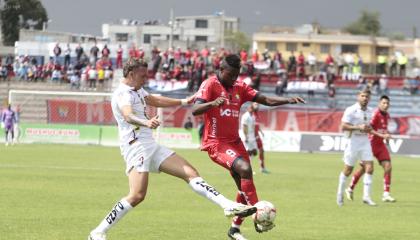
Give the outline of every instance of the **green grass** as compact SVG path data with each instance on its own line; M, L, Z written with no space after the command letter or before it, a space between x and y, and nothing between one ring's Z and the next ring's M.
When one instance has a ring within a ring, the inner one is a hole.
M345 202L345 206L340 208L335 205L335 196L339 171L342 169L341 154L267 153L267 167L273 172L269 175L255 174L255 181L260 199L271 201L276 205L278 212L277 227L268 233L260 234L255 232L249 219L244 223L242 230L249 239L315 239L323 240L366 239L420 239L420 159L395 156L393 160L394 167L392 193L399 201L393 205L380 202L382 187L382 171L376 164L373 198L380 206L368 207L361 203L361 185L357 186L354 202ZM45 240L86 239L90 230L96 226L117 200L126 194L128 189L123 162L118 148L111 148L90 146L48 145L18 145L11 147L0 146L0 239L10 240L27 239ZM184 182L164 174L152 174L148 194L145 201L131 212L110 231L108 236L109 240L142 239L227 239L226 232L230 223L224 216L221 209L193 193ZM235 192L234 184L227 171L211 162L205 153L194 150L177 150L179 154L187 158L200 172L203 177L229 198L234 198ZM255 168L258 172L258 164L254 161Z

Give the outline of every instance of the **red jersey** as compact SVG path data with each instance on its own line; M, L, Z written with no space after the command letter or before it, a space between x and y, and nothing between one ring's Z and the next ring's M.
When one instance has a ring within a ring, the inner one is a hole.
M204 131L202 145L202 150L206 150L211 146L218 143L231 143L239 140L239 123L240 109L242 104L248 101L252 101L257 95L257 91L242 82L236 82L231 88L227 89L222 85L217 76L212 76L203 82L197 94L196 99L206 102L210 102L219 97L225 97L226 99L223 105L209 109L204 114Z
M373 116L370 123L373 129L378 132L383 134L388 132L388 121L390 118L389 114L381 112L379 109L376 109L373 114ZM383 144L383 138L374 135L370 135L370 139L372 146L376 145Z

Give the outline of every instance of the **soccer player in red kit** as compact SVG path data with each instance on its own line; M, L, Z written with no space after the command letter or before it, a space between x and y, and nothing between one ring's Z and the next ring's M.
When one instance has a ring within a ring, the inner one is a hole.
M371 125L373 129L376 133L370 135L370 140L373 154L377 159L379 163L384 169L384 190L382 198L382 201L387 202L395 202L396 200L390 195L391 173L392 170L391 159L389 152L384 142L384 140L388 142L391 136L388 132L388 121L390 118L388 111L390 104L390 100L388 96L384 95L380 97L379 108L375 110L371 121ZM346 190L346 195L349 200L353 200L353 190L361 176L364 174L363 168L361 168L353 174L352 180L349 186Z
M240 56L233 54L229 54L223 60L221 64L221 69L219 73L210 77L202 83L199 90L196 95L195 105L193 107L193 115L197 115L204 114L204 134L201 149L208 152L209 157L215 162L228 170L236 183L238 191L237 197L237 201L246 204L253 205L258 202L258 198L255 186L253 180L253 173L248 154L239 136L239 123L240 109L242 104L248 101L254 101L269 106L276 106L286 104L304 103L305 101L299 97L287 98L266 96L256 91L244 83L236 81L240 72L241 64ZM245 239L241 234L239 229L243 219L234 217L232 225L228 232L228 236L232 239ZM275 225L262 229L256 225L256 232L263 232L272 229Z

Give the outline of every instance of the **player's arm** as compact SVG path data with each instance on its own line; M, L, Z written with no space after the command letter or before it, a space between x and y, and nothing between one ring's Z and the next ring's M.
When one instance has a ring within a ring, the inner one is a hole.
M213 101L209 102L205 102L204 100L198 99L196 101L192 108L192 113L194 116L202 114L209 110L209 109L220 106L221 105L224 103L225 99L224 97L219 97Z
M156 107L169 107L183 105L187 105L193 102L194 98L194 96L189 97L185 99L178 99L161 96L149 95L146 98L145 96L145 100L147 104L148 105Z
M129 105L125 105L121 107L121 111L125 121L131 124L136 126L140 126L147 127L153 129L157 128L160 124L159 120L157 115L154 117L148 120L139 118L140 117L135 116L131 106Z
M369 133L378 137L385 139L387 141L393 137L388 133L381 133L377 131L372 129Z
M372 131L372 129L370 125L364 124L358 125L354 125L350 123L346 122L342 122L341 127L342 130L345 131L349 131L358 130L366 132L368 132Z
M300 97L292 97L288 98L273 96L267 96L258 93L255 97L254 101L261 104L268 106L277 106L282 105L289 104L306 103L304 99Z

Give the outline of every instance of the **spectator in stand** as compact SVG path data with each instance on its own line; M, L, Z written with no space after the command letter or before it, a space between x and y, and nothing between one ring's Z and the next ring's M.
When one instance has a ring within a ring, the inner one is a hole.
M74 88L74 90L78 90L80 87L80 80L79 73L80 72L76 71L70 76L70 87L73 91Z
M329 53L325 60L325 64L328 66L333 66L334 64L334 59L330 53Z
M398 57L398 58L397 62L398 60L399 70L399 76L404 77L406 74L406 66L408 62L408 60L407 56L403 53L401 53Z
M70 64L71 55L71 51L70 44L67 44L67 46L64 52L64 67L67 68Z
M98 68L97 72L98 88L101 90L105 89L104 88L105 75L105 71L102 66L101 68Z
M245 64L247 62L248 58L248 54L246 50L244 49L243 48L240 52L240 56L242 64Z
M99 47L98 49L96 39L94 43L94 44L90 50L90 60L91 64L96 65L96 63L98 59Z
M108 59L109 57L110 51L108 47L107 48L107 44L105 44L101 52L102 56L102 58L104 58Z
M308 55L307 60L310 70L310 73L313 74L315 74L316 70L316 66L317 60L315 55L312 52Z
M145 50L144 52L143 47L140 47L136 53L136 56L140 59L144 59L145 55Z
M388 95L388 79L386 75L384 74L382 74L380 79L379 80L379 86L378 93L382 95Z
M61 79L62 77L60 68L54 67L56 68L52 71L51 80L51 81L56 83L61 82Z
M190 48L188 47L186 51L185 52L185 58L187 62L187 66L191 66L192 64L192 59L191 61L192 56L192 53Z
M182 64L182 62L181 58L183 53L182 52L181 48L180 47L176 47L178 48L174 51L174 55L175 65L180 64Z
M76 61L79 62L81 61L81 58L84 53L84 50L80 43L79 43L75 50L76 56Z
M393 54L390 59L389 73L390 77L396 76L397 74L397 65L398 65L397 61L397 57Z
M337 58L337 76L339 76L343 75L344 71L344 68L345 62L343 53L341 52Z
M96 90L97 73L97 70L96 72L95 66L92 66L89 70L87 74L88 74L89 89L90 88L92 90Z
M171 72L174 68L175 64L174 52L172 47L170 47L167 51L168 67Z
M159 53L155 58L154 62L153 63L153 68L152 66L153 73L159 72L158 71L162 63L163 53Z
M119 46L117 50L116 64L116 68L119 69L121 69L123 65L122 63L123 59L123 49L120 43Z
M302 52L300 52L300 53L297 60L297 76L300 78L304 78L305 76L305 58Z
M201 51L201 55L203 62L203 63L205 66L209 65L209 51L207 46L205 46Z
M252 55L252 62L255 63L259 61L259 54L257 48Z
M59 43L56 43L56 44L53 50L54 58L54 62L59 62L59 58L62 52L61 47L60 48Z
M297 71L296 70L296 59L293 51L292 51L289 57L288 68L287 72L289 73Z
M387 74L386 71L387 61L387 57L385 53L386 52L382 52L377 56L378 72L380 74Z
M334 84L332 84L328 86L328 106L331 108L335 108L336 106L336 102L335 98L336 90Z

